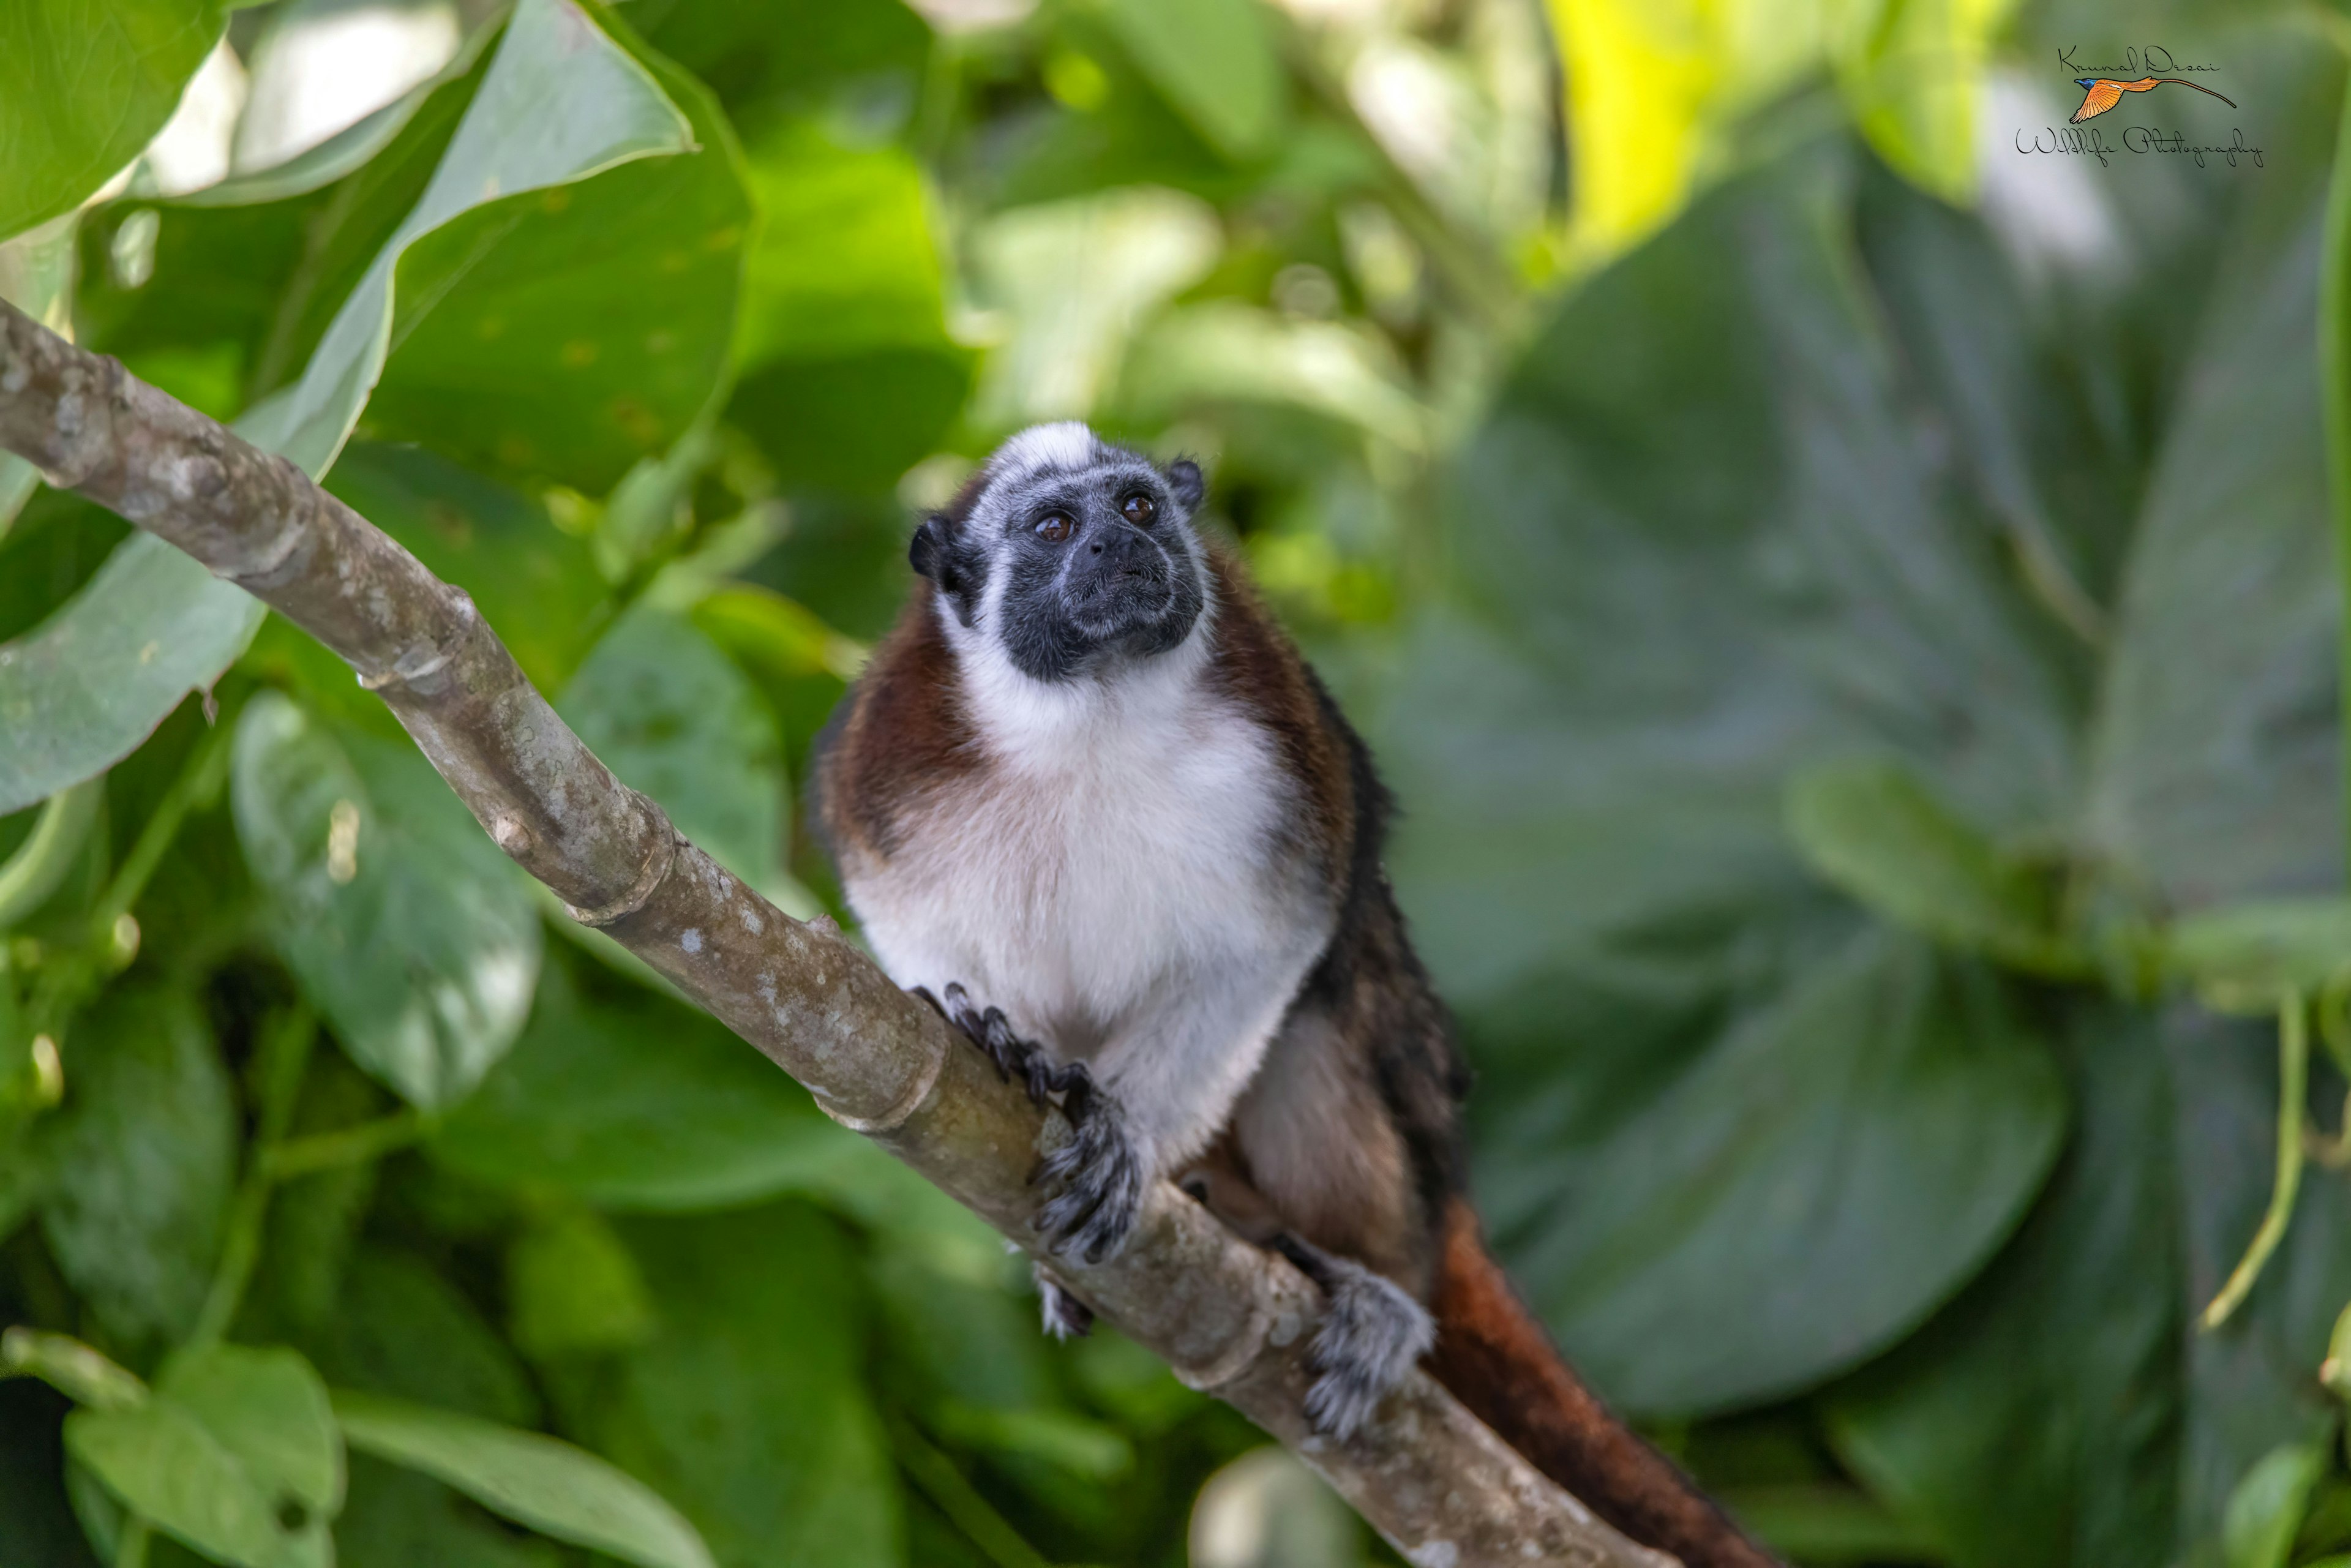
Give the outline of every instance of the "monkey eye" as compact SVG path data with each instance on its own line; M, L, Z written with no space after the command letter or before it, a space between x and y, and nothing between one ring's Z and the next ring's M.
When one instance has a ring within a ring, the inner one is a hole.
M1121 503L1122 513L1127 520L1138 526L1146 526L1155 514L1155 505L1149 496L1136 491L1125 497Z
M1060 542L1067 539L1074 530L1074 521L1065 513L1056 511L1047 513L1037 521L1034 530L1038 536L1053 542Z

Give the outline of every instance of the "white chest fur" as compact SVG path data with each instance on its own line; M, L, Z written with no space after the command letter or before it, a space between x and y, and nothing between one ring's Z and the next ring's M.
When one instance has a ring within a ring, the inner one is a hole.
M1331 916L1282 827L1298 808L1269 732L1200 678L1208 650L1204 635L1115 682L1042 686L981 656L963 660L966 695L989 763L924 810L909 812L902 840L886 861L847 867L850 897L879 959L902 986L964 984L977 1001L1003 1008L1017 1030L1066 1059L1093 1060L1114 1087L1123 1080L1165 1102L1162 1141L1196 1146L1246 1082L1303 975L1328 939Z

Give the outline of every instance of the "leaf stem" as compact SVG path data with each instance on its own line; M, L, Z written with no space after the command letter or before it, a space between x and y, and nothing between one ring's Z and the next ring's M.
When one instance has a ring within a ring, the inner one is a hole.
M188 1343L201 1347L219 1342L233 1322L257 1261L271 1191L277 1177L271 1161L283 1145L316 1033L316 1019L306 1006L298 1006L270 1019L264 1030L256 1062L259 1102L253 1151L231 1208L226 1235L212 1284Z
M2351 592L2351 89L2347 87L2325 207L2320 289L2318 354L2338 576ZM2351 617L2346 617L2342 636L2345 712L2346 855L2351 855Z
M2280 1009L2280 1092L2275 1181L2269 1207L2245 1254L2222 1288L2202 1314L2201 1326L2209 1332L2223 1323L2243 1301L2283 1236L2293 1213L2304 1158L2304 1125L2306 1102L2309 1040L2306 1007L2299 990L2289 990Z
M328 1169L371 1161L423 1139L431 1130L431 1120L422 1112L409 1110L332 1132L286 1141L265 1152L261 1166L269 1179L280 1181Z
M228 726L215 726L198 739L188 759L142 827L140 835L92 913L91 926L100 942L110 940L115 923L132 909L190 811L215 800L226 776Z
M87 840L104 794L104 774L49 796L31 833L0 868L0 930L5 930L39 906L57 889Z
M1050 1568L1049 1562L995 1510L945 1454L932 1445L904 1417L893 1414L885 1417L894 1449L906 1474L952 1523L998 1568Z

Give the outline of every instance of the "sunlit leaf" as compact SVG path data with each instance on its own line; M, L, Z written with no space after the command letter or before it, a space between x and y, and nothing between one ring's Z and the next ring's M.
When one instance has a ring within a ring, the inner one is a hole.
M2252 1468L2231 1496L2222 1531L2227 1568L2285 1568L2314 1488L2327 1469L2328 1455L2315 1444L2289 1444L2273 1450Z
M251 704L240 720L232 770L232 800L248 865L266 894L277 945L355 1061L381 1081L421 1107L442 1107L463 1098L518 1035L528 1012L540 954L541 926L519 876L424 760L403 743L330 731L283 696L266 695Z
M1267 152L1280 126L1286 85L1270 22L1256 0L1113 0L1106 13L1137 66L1210 142L1230 157L1247 159Z
M129 163L168 120L183 89L218 40L227 7L218 0L15 0L0 11L0 240L74 207Z
M434 1477L508 1518L546 1533L648 1568L712 1568L712 1557L693 1527L653 1490L594 1456L552 1437L507 1427L456 1413L351 1391L336 1392L333 1413L351 1448Z

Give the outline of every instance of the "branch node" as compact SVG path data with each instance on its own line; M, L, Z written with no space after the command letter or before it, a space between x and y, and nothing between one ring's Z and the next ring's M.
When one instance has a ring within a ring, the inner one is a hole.
M952 1046L946 1036L947 1026L934 1015L925 1028L925 1040L933 1045L927 1058L896 1102L873 1117L860 1117L835 1109L820 1091L813 1094L820 1110L839 1124L867 1136L885 1134L903 1125L934 1092Z
M659 805L634 791L631 791L640 810L652 820L653 844L635 881L619 899L589 910L566 903L564 907L580 925L598 928L608 926L643 907L667 876L675 861L680 836Z

